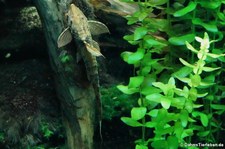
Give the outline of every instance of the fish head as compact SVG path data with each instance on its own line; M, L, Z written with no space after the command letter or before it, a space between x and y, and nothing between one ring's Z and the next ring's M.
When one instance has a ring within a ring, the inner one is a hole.
M76 6L73 4L72 3L69 7L69 9L67 15L69 23L73 22L73 24L79 24L82 17L82 19L85 19L86 18L82 11Z

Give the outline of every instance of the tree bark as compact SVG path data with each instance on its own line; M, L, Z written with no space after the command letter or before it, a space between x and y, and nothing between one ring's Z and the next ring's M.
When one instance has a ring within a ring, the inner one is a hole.
M73 70L69 72L65 69L65 65L61 62L60 57L60 51L57 47L57 39L60 33L64 28L63 20L64 18L63 10L61 10L56 0L34 0L37 9L41 18L47 43L51 66L55 73L56 90L61 103L63 119L67 137L67 144L69 149L93 149L94 120L95 122L95 97L93 88L84 76L86 76L85 71L85 66L81 63L71 62L70 65L72 65ZM72 45L62 50L70 51L74 57L75 45Z

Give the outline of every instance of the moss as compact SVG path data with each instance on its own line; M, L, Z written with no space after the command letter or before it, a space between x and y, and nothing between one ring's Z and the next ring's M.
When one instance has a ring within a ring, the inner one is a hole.
M102 98L103 112L103 119L110 120L114 117L120 117L122 114L127 113L128 113L132 107L136 104L136 96L134 95L126 95L119 91L116 87L117 86L110 86L112 87L102 88L101 89Z
M22 25L22 28L20 29L22 32L31 30L35 28L39 28L40 29L42 27L40 18L37 11L35 7L26 7L20 10L18 19L20 24L21 27Z

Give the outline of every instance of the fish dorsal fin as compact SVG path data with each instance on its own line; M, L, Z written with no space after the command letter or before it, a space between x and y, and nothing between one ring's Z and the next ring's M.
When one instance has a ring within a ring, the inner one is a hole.
M85 41L84 42L84 43L89 53L94 56L103 56L104 57L102 53L101 53L99 49L100 49L97 43L98 42L93 41L92 45L93 43L93 46Z
M72 41L72 35L69 29L69 27L67 27L59 36L57 41L57 45L59 49L60 48L66 45Z
M90 31L92 35L99 35L105 33L110 33L110 32L107 26L104 24L98 21L90 20L88 20L88 23Z

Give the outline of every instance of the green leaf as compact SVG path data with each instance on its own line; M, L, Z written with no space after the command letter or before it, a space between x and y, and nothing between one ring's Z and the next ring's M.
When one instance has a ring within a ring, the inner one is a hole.
M123 37L123 39L128 41L131 45L135 45L139 43L139 41L134 41L134 35L133 34L131 35L127 35Z
M158 109L154 109L152 110L148 113L147 114L152 117L157 117L159 110Z
M141 21L142 21L150 14L146 11L142 11L144 12L140 12L139 16L138 14L138 20Z
M189 63L181 58L179 58L180 62L184 65L191 68L195 68L195 65L193 65Z
M155 39L150 35L146 35L143 39L144 39L144 42L145 46L149 48L153 46L160 46L163 47L168 45L160 41Z
M193 69L189 67L185 66L179 69L179 70L172 74L172 76L179 77L181 77L182 78L187 76L190 75Z
M147 34L148 30L147 28L143 27L139 27L135 29L137 30L134 31L134 40L138 40L142 38Z
M189 3L185 8L184 8L177 11L173 14L175 17L180 17L192 11L196 8L197 5L198 4L192 1L190 2Z
M136 120L133 119L128 117L122 117L121 120L126 124L132 127L140 127L144 125L142 124Z
M185 42L189 42L189 43L193 41L194 41L195 37L195 34L187 34L182 36L176 37L172 37L168 39L170 40L168 40L171 44L179 46L184 45L187 43Z
M211 0L207 1L201 1L198 3L202 6L200 7L211 9L215 9L219 7L220 5L221 7L221 3L220 0L216 0L210 1Z
M216 104L212 104L210 105L212 109L219 110L225 110L225 105Z
M145 125L145 127L149 128L153 128L158 124L155 122L149 121L151 122L146 122Z
M188 98L189 93L189 89L185 86L184 86L183 90L179 89L180 88L175 88L174 91L178 96L184 96L182 97Z
M165 4L169 1L167 0L156 0L152 1L148 1L149 5L152 6L156 6Z
M119 90L125 94L133 94L139 91L138 90L137 88L128 88L128 86L120 85L117 86L117 87Z
M217 54L207 53L206 55L213 58L218 58L224 56L225 56L225 54Z
M167 141L163 140L155 140L157 141L153 141L151 144L151 146L155 149L167 149L168 147Z
M201 122L205 128L206 127L208 126L208 118L206 114L202 113L200 113L200 118Z
M188 100L188 102L187 100L185 104L185 108L190 114L193 110L193 105L192 101Z
M169 108L171 104L171 100L169 98L163 97L165 98L161 98L161 104L163 108L168 109L169 109Z
M196 53L200 52L198 51L190 44L186 41L185 44L186 42L186 47L190 50L195 53Z
M135 149L148 149L148 147L143 145L137 145L136 144Z
M146 107L134 107L133 109L132 107L131 114L131 118L135 120L138 120L142 119L145 115L147 111Z
M160 102L162 97L164 96L158 93L154 93L154 94L147 95L146 98L147 99L150 101L151 101L159 103Z
M202 70L207 72L211 72L219 69L222 67L213 68L209 67L203 67Z
M193 108L198 108L203 107L203 105L195 104L193 104Z
M134 52L130 52L126 51L121 54L122 57L124 61L128 63L129 64L134 64L139 63L142 58L144 57L145 49L139 48L138 48L136 52L132 53Z
M185 83L189 83L188 84L192 81L188 78L182 78L178 77L176 78Z
M154 18L148 18L148 25L152 27L154 29L159 31L166 32L168 31L169 21L168 19L164 19Z
M141 93L141 94L146 95L148 95L156 93L160 93L161 91L161 90L152 86L144 86L143 88L142 86Z
M170 136L167 138L168 148L169 149L178 149L179 144L178 143L178 138L174 136Z
M205 28L207 31L215 33L218 32L218 29L215 23L214 25L212 22L208 23L204 23L200 18L196 18L192 20L192 23L195 25L199 25Z
M189 96L188 96L190 100L195 101L196 101L198 96L197 95L197 89L193 87L192 87L189 92Z
M191 76L190 75L191 82L191 86L196 87L200 86L201 80L201 79L200 75L196 74Z
M182 110L180 114L180 118L182 126L185 127L187 126L188 118L189 117L188 114L187 110Z
M182 133L181 138L185 138L186 137L194 135L193 134L193 129L185 129Z
M198 131L197 136L201 137L205 137L209 135L210 131L202 131L204 132L199 132Z
M144 77L142 76L136 76L134 77L130 77L130 80L128 86L129 90L131 88L135 88L140 87L140 86L142 83L144 79Z
M171 76L168 82L169 85L175 85L175 79L172 77Z
M147 75L148 75L151 70L151 66L145 66L143 67L142 67L140 71L140 75L146 76Z

